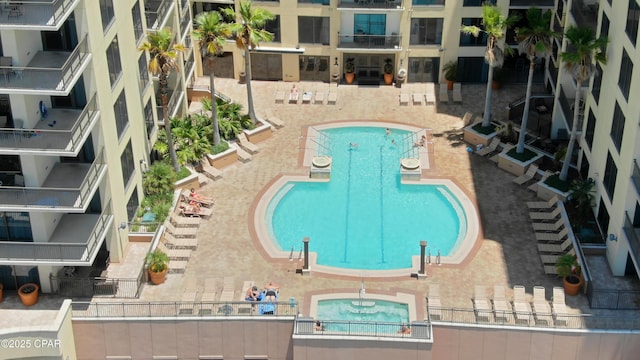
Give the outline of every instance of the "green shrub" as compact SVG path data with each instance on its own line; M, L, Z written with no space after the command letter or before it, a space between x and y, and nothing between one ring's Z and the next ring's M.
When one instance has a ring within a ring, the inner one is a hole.
M478 123L472 127L473 130L479 133L484 135L488 135L493 133L496 132L496 127L493 125L488 126L486 127L482 126L482 123L480 122Z
M183 179L190 175L191 175L191 173L188 168L184 167L181 167L180 171L176 174L176 181L179 180Z
M517 150L518 149L514 148L507 152L507 155L513 158L522 162L524 162L528 161L532 159L538 155L537 153L529 149L525 148L523 153L521 154L517 153Z
M221 153L229 149L229 144L225 141L221 141L221 143L217 145L212 146L211 150L211 154L213 154L213 155Z
M559 179L559 175L555 174L547 178L544 183L548 186L556 189L562 192L568 192L569 190L569 184L567 181L563 181Z

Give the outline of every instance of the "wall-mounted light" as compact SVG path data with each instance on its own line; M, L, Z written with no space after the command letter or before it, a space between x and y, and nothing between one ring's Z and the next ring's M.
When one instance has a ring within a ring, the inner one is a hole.
M121 222L120 226L119 224L119 229L122 230L126 229L127 227L127 226L126 222Z
M142 172L147 172L148 170L148 164L146 160L142 159L138 162L140 163L140 167Z
M616 235L612 233L610 234L609 235L609 240L612 241L616 241L617 243L617 239L618 241L617 235Z
M339 65L338 62L338 57L335 57L335 59L334 66L338 66Z

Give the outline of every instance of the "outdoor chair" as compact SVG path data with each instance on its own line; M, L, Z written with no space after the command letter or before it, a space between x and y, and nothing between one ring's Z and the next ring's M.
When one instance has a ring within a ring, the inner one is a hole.
M439 100L441 103L444 102L449 102L448 94L447 85L446 83L442 83L441 85L440 83L439 94Z
M477 320L491 321L492 309L488 298L486 294L486 290L485 286L480 286L476 285L474 295L473 302L474 310Z
M476 150L476 154L482 156L486 156L495 152L500 144L500 140L497 136L491 140L491 141L488 146L484 147L477 151Z
M496 319L503 319L503 321L506 321L508 317L507 315L510 311L507 300L506 301L505 291L504 287L500 285L495 285L493 295L493 304L494 314Z
M326 92L317 90L315 95L314 104L323 104L324 102L324 95L325 93Z
M265 115L264 120L272 125L277 129L283 128L285 124L277 117L275 116L270 112L269 112Z
M166 243L167 247L180 249L181 248L196 250L198 245L198 238L177 238L165 231L164 236ZM198 218L192 218L195 219L200 219Z
M276 103L284 103L285 95L285 91L284 89L280 89L276 91L275 100Z
M565 241L560 244L538 244L538 249L540 253L549 254L561 254L566 252L573 246L572 241L569 237Z
M172 224L179 228L182 227L197 227L200 225L201 219L198 217L191 217L177 216L179 215L175 213L171 213L173 214L170 214L170 220Z
M289 95L288 102L291 104L297 104L299 96L299 93L297 89L293 88L292 88L290 93Z
M213 211L213 209L204 207L200 207L198 212L185 208L180 209L180 214L186 217L207 217L212 215Z
M442 316L442 309L441 311L442 306L440 298L439 285L435 284L429 284L428 305L428 312L430 317L435 317L441 320Z
M247 314L251 313L252 307L252 306L251 302L246 300L245 296L245 292L251 287L255 285L255 281L245 281L242 286L240 294L239 301L243 302L244 303L238 305L238 314L242 313L246 313Z
M337 89L338 91L337 83L331 83L329 87L329 92L327 98L327 103L335 105L337 102Z
M499 157L502 152L507 152L511 150L511 149L516 146L512 144L505 144L501 152L497 152L489 158L490 160L491 161L497 164L499 160Z
M544 265L554 266L554 269L557 262L557 261L561 256L568 255L575 255L575 251L572 247L567 253L555 254L540 254L540 256L541 260Z
M535 316L536 322L544 322L548 325L551 325L552 321L551 308L548 301L546 299L545 292L545 288L540 286L534 286L533 291L533 302L532 304Z
M518 321L529 323L531 315L531 309L530 304L526 301L526 297L525 290L524 286L516 285L514 287L513 308L516 319Z
M427 87L425 95L426 100L426 104L435 104L436 102L435 89L435 84L433 83L427 83Z
M215 302L216 288L216 283L215 279L209 278L205 280L205 284L201 299L200 314L212 314L213 310L213 302Z
M193 203L194 202L201 206L210 207L215 204L214 200L210 198L201 197L197 197L191 196L191 194L189 190L185 190L182 194L185 202L189 203Z
M565 227L557 233L549 232L536 232L535 235L538 242L553 242L557 243L563 241L568 235L568 229Z
M409 103L409 94L405 93L401 93L400 96L400 105L408 105Z
M237 143L230 143L235 145L234 146L238 160L244 163L248 162L252 160L252 155L250 154L246 151L236 142Z
M213 180L217 180L222 178L222 171L221 171L210 165L209 161L206 159L201 160L201 161L203 172L207 177Z
M182 227L178 228L174 227L172 223L169 220L165 221L165 228L166 228L168 232L177 237L193 237L197 236L198 228Z
M533 179L534 179L538 169L538 165L534 164L531 164L525 173L522 175L513 179L513 182L519 185L522 185Z
M178 309L178 315L194 315L194 306L196 301L197 293L197 287L195 278L186 279L180 303Z
M564 219L560 218L554 223L532 223L534 231L539 232L544 231L557 232L559 231L565 226Z
M554 221L559 217L561 212L560 208L556 207L553 211L549 212L529 212L530 218L533 220L541 220Z
M169 249L169 248L165 246L164 241L163 243L162 241L158 243L157 248L163 252L167 254L168 257L172 260L187 260L190 258L192 250L188 249Z
M472 123L473 117L473 113L471 112L466 112L462 118L462 127L466 127L470 125Z
M563 287L553 287L552 307L553 315L557 324L557 322L562 322L566 325L568 321L569 317L568 316L568 312L565 301L565 295Z
M412 96L412 101L413 105L421 105L422 103L422 99L424 95L420 93L413 93Z
M559 200L559 198L555 194L551 199L545 202L546 201L537 201L527 202L527 205L530 210L539 209L553 209Z
M259 152L259 147L249 141L244 132L241 132L237 134L237 136L238 144L251 154L254 154Z
M456 103L462 103L461 84L462 83L454 83L452 95L453 95L453 102Z

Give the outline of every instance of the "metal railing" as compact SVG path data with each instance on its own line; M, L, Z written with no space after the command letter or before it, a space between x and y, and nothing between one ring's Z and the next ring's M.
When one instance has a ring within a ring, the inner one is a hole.
M98 250L102 240L106 233L108 227L112 222L112 216L110 212L110 202L109 205L98 218L97 222L94 226L86 242L82 243L72 243L20 242L4 241L0 242L0 260L5 261L15 261L28 260L32 262L63 264L68 263L74 264L85 263L88 265L93 253Z
M563 86L560 86L560 91L559 98L558 98L563 115L564 115L567 126L567 131L570 132L572 127L573 116L573 112L571 108L571 105L565 94Z
M70 54L61 68L32 67L10 66L0 66L0 89L14 89L45 90L66 93L76 84L72 81L79 70L91 56L87 44L87 36L85 36Z
M294 335L312 335L325 336L330 335L335 336L380 337L405 338L418 339L431 339L432 330L431 325L428 321L423 321L408 323L384 322L360 321L330 320L322 320L318 329L313 318L296 318L294 326Z
M0 5L3 6L6 17L0 17L0 28L9 27L18 25L22 27L30 25L50 29L57 29L62 21L64 14L70 9L75 7L79 2L79 0L41 0L37 1L5 1ZM15 16L10 16L13 10Z
M368 8L372 9L385 8L395 8L402 5L402 1L400 0L395 1L391 0L357 0L355 1L340 1L338 7L341 8L351 8L364 9Z
M104 156L101 151L88 169L86 174L79 188L60 188L0 186L0 207L8 211L26 209L33 210L42 209L42 210L54 208L58 210L65 208L80 210L89 202L93 196L91 190L100 181L106 170L106 164L104 160Z
M595 31L597 26L597 22L598 12L599 6L597 1L572 0L571 13L576 22L577 26L585 26L590 28Z
M338 47L341 48L353 48L376 49L374 48L383 49L389 49L398 48L401 41L401 35L366 35L340 35Z
M128 226L130 233L155 233L157 230L163 223L159 222L150 222L134 221L132 222L128 222Z
M629 330L638 329L640 325L640 317L635 317L624 315L625 314L607 316L603 315L581 314L564 314L560 315L535 313L518 313L516 318L516 312L492 311L479 313L472 309L449 308L439 307L432 307L428 310L431 321L436 323L469 324L491 326L510 326L530 328L567 329Z
M167 107L169 114L169 118L173 117L177 110L178 100L182 97L183 91L181 85L181 81L178 81L175 88L168 94L170 94L169 98L167 102ZM159 118L159 123L164 124L164 117L162 103L162 99L159 93L156 99L157 106L157 111Z
M631 256L635 258L636 264L640 259L640 238L637 232L629 213L625 210L624 223L623 230L628 240Z
M182 35L181 37L183 40L188 33L191 28L190 25L192 21L191 20L190 13L187 11L182 14L182 17L180 21L180 30Z
M75 298L107 297L118 298L137 298L142 285L140 278L118 278L96 277L62 277L50 276L50 279L52 292L60 296Z
M594 309L628 310L640 310L640 291L634 290L603 289L591 288L588 293L589 299L590 307Z
M632 176L632 181L635 187L638 194L640 195L640 168L636 159L634 159L633 162Z
M159 30L162 26L168 14L171 10L174 4L174 0L157 0L153 1L145 1L145 15L147 23L147 29L154 31Z
M298 303L292 302L250 302L246 301L232 302L123 302L117 303L113 302L105 303L74 301L72 305L72 313L74 318L113 318L146 317L150 318L161 317L200 316L214 316L218 317L241 316L256 318L263 316L277 316L292 317L298 315Z
M99 113L96 103L96 97L95 94L84 108L77 118L73 126L70 130L30 129L0 129L0 154L6 150L13 152L20 150L24 150L44 152L54 151L66 153L70 155L75 154L84 144L83 139L93 128ZM49 118L55 121L55 115Z

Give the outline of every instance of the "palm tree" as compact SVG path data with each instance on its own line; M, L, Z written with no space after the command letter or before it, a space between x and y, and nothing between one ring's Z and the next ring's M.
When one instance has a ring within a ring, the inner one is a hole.
M516 152L520 154L524 153L524 146L529 113L532 84L535 67L536 58L547 57L551 52L553 39L559 35L550 29L550 22L552 15L551 11L544 12L540 9L533 7L528 9L526 16L528 24L525 26L516 28L516 37L520 54L525 54L530 62L524 109L521 124L521 128Z
M573 114L573 120L570 138L562 169L560 173L559 179L563 181L567 180L569 166L576 138L576 134L578 129L581 97L581 90L582 84L593 76L596 70L596 63L606 64L606 54L602 51L606 46L608 39L604 36L596 37L594 31L587 27L580 27L570 26L565 33L565 37L569 43L566 50L559 55L564 64L565 68L571 75L577 84Z
M239 12L237 13L231 8L222 8L223 14L231 18L235 19L235 23L231 24L231 30L235 37L238 48L244 50L245 68L248 102L249 117L255 123L257 119L255 113L253 102L251 86L251 68L250 59L251 51L257 47L261 42L273 40L273 34L265 30L264 27L267 22L276 18L273 14L266 10L261 8L252 8L252 0L239 2Z
M174 36L170 28L165 28L155 32L151 32L147 34L147 41L138 49L141 51L148 51L150 55L150 59L148 64L148 68L151 73L158 76L159 80L159 88L161 97L163 112L163 118L171 160L175 171L178 172L180 169L172 136L167 104L168 102L167 96L168 92L168 78L171 71L178 69L177 59L179 53L185 51L185 47L180 44L173 44Z
M210 66L210 83L211 101L215 103L215 94L214 79L213 62L216 55L220 54L227 38L232 36L229 24L222 22L222 18L220 14L214 10L210 12L202 13L195 18L196 28L192 33L194 39L200 41L200 51L202 56L208 59ZM213 128L213 144L216 145L220 144L220 138L216 107L212 107L211 114L212 112L211 121Z
M504 61L504 57L505 51L509 52L511 49L504 46L504 39L507 29L517 21L519 20L519 16L513 15L507 17L503 16L500 8L494 5L488 4L482 4L482 22L483 28L474 25L470 26L462 26L461 31L466 34L470 34L477 38L482 32L488 36L485 54L485 60L489 67L488 72L486 96L484 114L482 125L484 127L489 127L491 118L491 107L492 83L494 68L501 67Z

